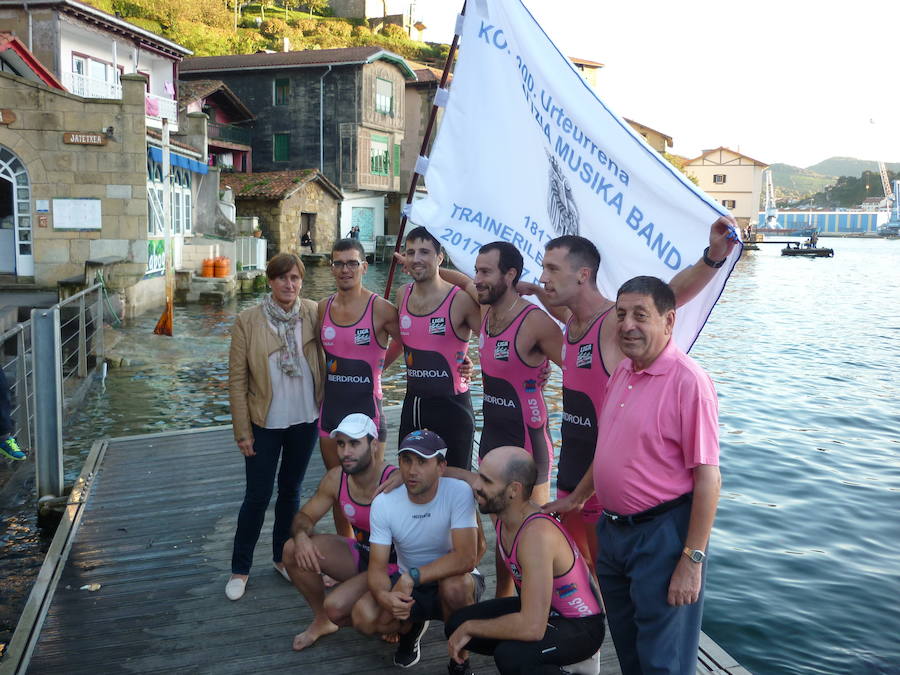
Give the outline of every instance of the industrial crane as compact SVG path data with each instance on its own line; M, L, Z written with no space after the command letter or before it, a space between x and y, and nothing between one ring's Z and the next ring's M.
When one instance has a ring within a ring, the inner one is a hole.
M889 177L884 161L880 160L878 162L883 189L886 200L886 206L890 209L895 202L895 196L891 188Z

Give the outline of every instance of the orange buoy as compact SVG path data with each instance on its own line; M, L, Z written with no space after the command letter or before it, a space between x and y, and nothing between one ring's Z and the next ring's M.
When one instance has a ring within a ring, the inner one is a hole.
M214 268L214 262L215 262L213 258L202 259L201 277L213 277L215 273Z
M214 264L214 276L218 278L228 277L230 274L231 262L229 257L221 256L216 258Z

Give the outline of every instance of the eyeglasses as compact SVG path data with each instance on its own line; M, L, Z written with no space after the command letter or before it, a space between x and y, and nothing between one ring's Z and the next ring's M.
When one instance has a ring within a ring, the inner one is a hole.
M339 270L343 268L348 268L352 271L355 271L361 265L361 261L357 260L352 260L348 261L332 261L331 266L334 270Z

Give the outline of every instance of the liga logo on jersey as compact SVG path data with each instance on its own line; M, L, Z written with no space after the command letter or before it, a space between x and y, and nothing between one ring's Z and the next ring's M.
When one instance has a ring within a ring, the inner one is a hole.
M365 346L371 343L370 328L355 328L354 344L358 346Z
M445 317L432 317L429 321L428 333L432 335L446 335L446 321Z
M593 343L587 343L579 346L578 353L576 359L576 368L591 368L593 357Z
M500 361L509 361L509 350L510 342L507 340L498 340L495 346L494 355L494 359Z

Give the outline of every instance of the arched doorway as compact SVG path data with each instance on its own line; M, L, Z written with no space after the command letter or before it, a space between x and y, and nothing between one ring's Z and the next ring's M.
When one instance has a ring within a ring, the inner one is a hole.
M20 276L34 276L33 254L31 191L27 170L21 160L4 146L0 145L0 274L14 274Z

